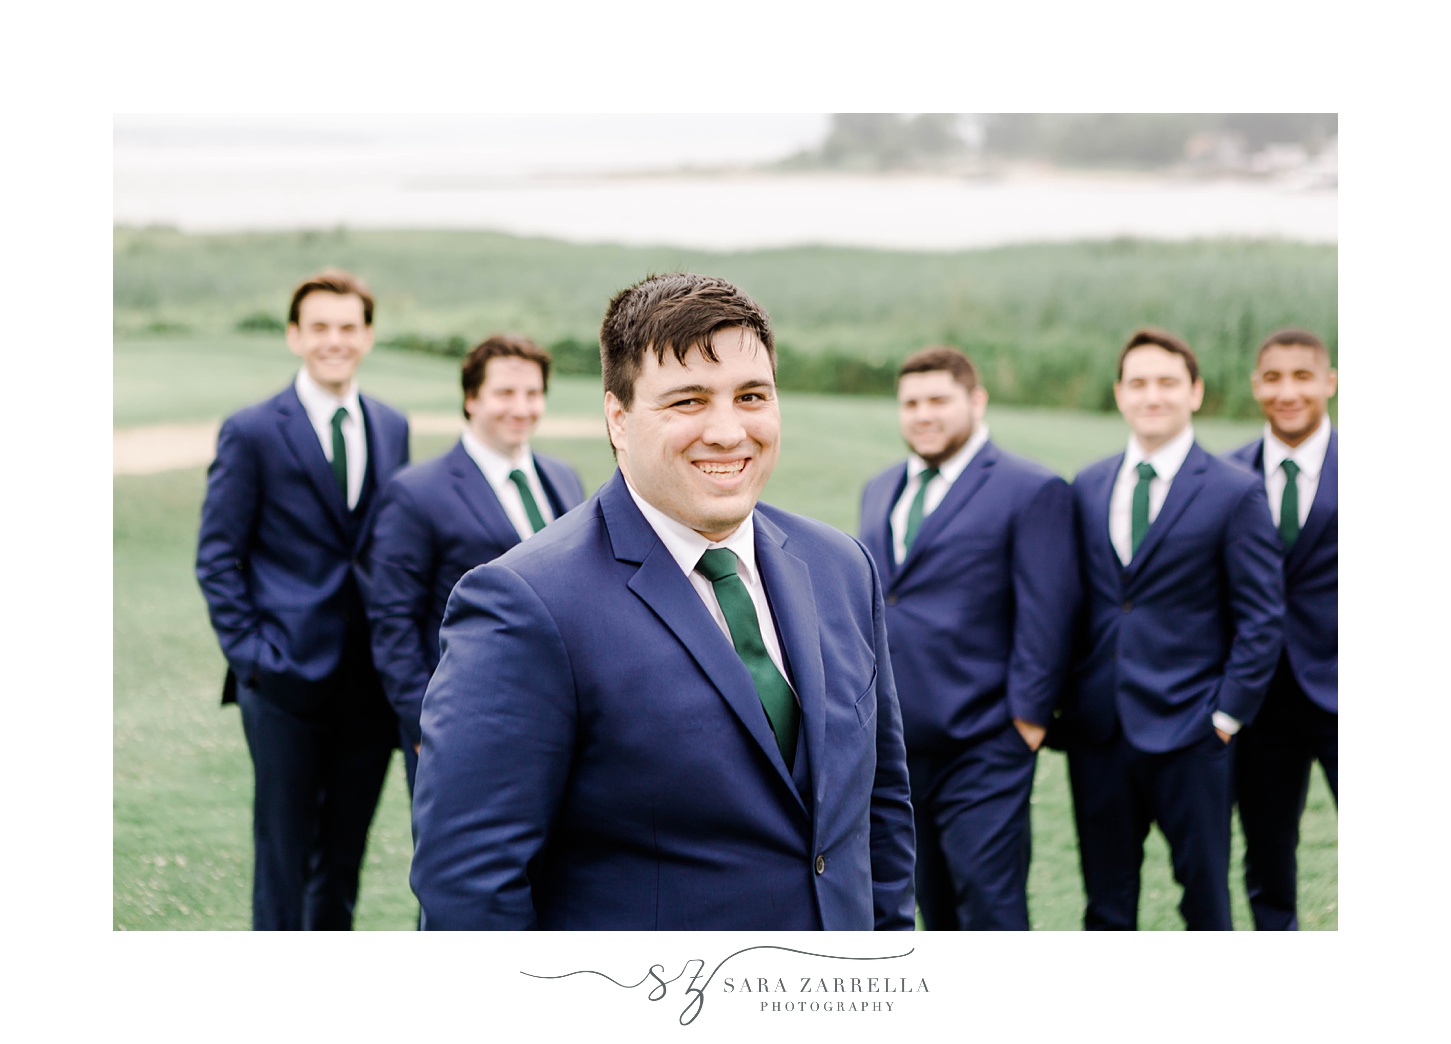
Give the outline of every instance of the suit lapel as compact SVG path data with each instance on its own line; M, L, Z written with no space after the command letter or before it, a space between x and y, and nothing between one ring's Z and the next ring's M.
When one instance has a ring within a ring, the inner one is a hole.
M675 560L636 507L618 470L600 493L600 506L617 560L639 565L626 586L647 604L664 626L679 640L771 762L791 793L796 795L748 670Z
M1129 580L1135 578L1143 564L1147 561L1164 538L1164 534L1171 529L1203 486L1205 472L1208 466L1209 456L1197 443L1191 445L1190 451L1171 484L1165 500L1157 516L1150 525L1138 550L1133 556L1128 566Z
M494 543L506 549L512 547L519 542L518 532L510 521L492 486L460 441L450 450L449 467L455 490L467 508L478 520Z
M335 479L316 432L294 388L289 387L279 403L280 427L283 438L337 527L339 537L345 538L347 505Z
M755 519L755 548L762 579L800 705L813 794L823 767L830 763L825 744L826 691L820 627L813 587L806 563L786 549L787 537L773 522L756 512Z
M1338 446L1337 433L1332 429L1314 500L1303 527L1286 557L1286 568L1287 574L1299 566L1308 556L1323 534L1331 518L1336 516L1338 508Z
M403 435L401 439L394 437L395 433L385 429L391 420L374 401L360 394L359 403L364 416L364 432L367 449L367 469L372 481L372 494L366 475L358 507L364 509L363 522L354 532L366 535L371 528L371 521L378 502L376 494L393 474L406 463L407 436L405 432L397 432Z
M382 485L386 478L403 465L403 458L397 450L400 446L399 440L389 437L391 433L384 430L385 416L373 400L360 394L359 401L364 417L364 429L368 450L368 465L378 486Z
M553 461L545 460L534 454L533 459L534 465L555 518L565 513L572 505L566 504L563 498L563 492L567 487L564 476L557 474L557 466Z
M1264 473L1264 442L1262 438L1233 455L1239 460L1263 477Z
M896 562L890 520L891 513L905 486L907 478L907 467L905 461L891 473L891 481L885 480L875 485L871 502L863 504L863 541L885 567L884 583L889 587L899 568Z
M1089 489L1087 495L1089 506L1084 524L1089 553L1110 562L1112 574L1116 577L1120 576L1124 567L1113 544L1110 522L1112 492L1124 460L1124 453L1114 458L1111 464Z
M915 539L894 576L894 583L908 572L923 557L924 549L932 545L951 521L988 479L997 460L997 450L988 442L982 446L948 490L942 501L922 522Z

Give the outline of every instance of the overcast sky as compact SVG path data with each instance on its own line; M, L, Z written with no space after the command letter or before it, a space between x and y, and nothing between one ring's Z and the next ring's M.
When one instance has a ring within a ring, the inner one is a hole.
M424 156L438 163L441 173L513 177L542 174L638 171L687 166L737 166L773 160L822 142L829 128L828 114L559 114L319 115L273 114L200 116L200 115L117 115L115 119L115 157L117 174L141 174L152 170L265 164L281 153L328 163L365 159L374 164L413 162Z

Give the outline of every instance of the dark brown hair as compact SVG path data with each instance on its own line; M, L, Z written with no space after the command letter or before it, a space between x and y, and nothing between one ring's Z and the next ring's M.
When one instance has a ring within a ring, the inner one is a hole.
M472 348L464 360L461 372L461 382L465 400L476 394L483 385L487 364L491 359L501 357L517 357L535 363L540 367L543 383L543 389L547 394L552 358L548 351L530 339L521 335L495 333ZM466 406L464 412L468 416Z
M970 359L959 349L945 346L929 346L916 351L901 364L898 373L898 381L907 374L946 371L970 393L979 386L979 377L977 369Z
M1257 365L1265 352L1273 346L1301 346L1310 348L1329 365L1330 360L1328 348L1318 336L1306 330L1298 328L1285 328L1270 334L1260 346L1257 353L1256 361Z
M1152 328L1141 328L1132 335L1120 353L1117 366L1117 380L1122 381L1124 360L1128 353L1135 348L1146 346L1158 347L1182 357L1186 363L1191 383L1199 379L1200 373L1195 353L1185 341L1173 334L1163 330Z
M293 292L288 313L288 324L295 325L299 323L300 306L303 299L313 292L327 292L342 295L357 295L363 303L365 325L371 326L373 320L374 300L366 284L356 276L338 269L328 269L309 277L299 284Z
M652 351L661 364L668 349L682 365L689 350L697 347L709 362L720 362L711 342L716 331L737 327L754 334L765 346L774 376L776 362L773 333L767 312L745 293L726 280L687 272L651 276L616 294L607 307L600 333L602 375L604 390L613 394L625 410L630 409L646 351Z

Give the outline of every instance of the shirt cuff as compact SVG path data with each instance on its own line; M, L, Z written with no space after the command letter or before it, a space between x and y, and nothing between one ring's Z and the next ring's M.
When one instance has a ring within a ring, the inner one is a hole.
M1241 723L1224 712L1216 710L1212 714L1212 720L1214 727L1230 735L1236 734L1242 727Z

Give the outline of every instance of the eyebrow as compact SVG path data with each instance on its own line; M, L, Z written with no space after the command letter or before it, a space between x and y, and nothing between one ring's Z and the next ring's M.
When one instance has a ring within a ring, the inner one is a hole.
M715 395L717 389L699 384L693 384L674 387L661 392L657 398L661 401L683 395ZM735 393L749 390L772 387L771 383L763 380L751 380L742 383L734 389Z

